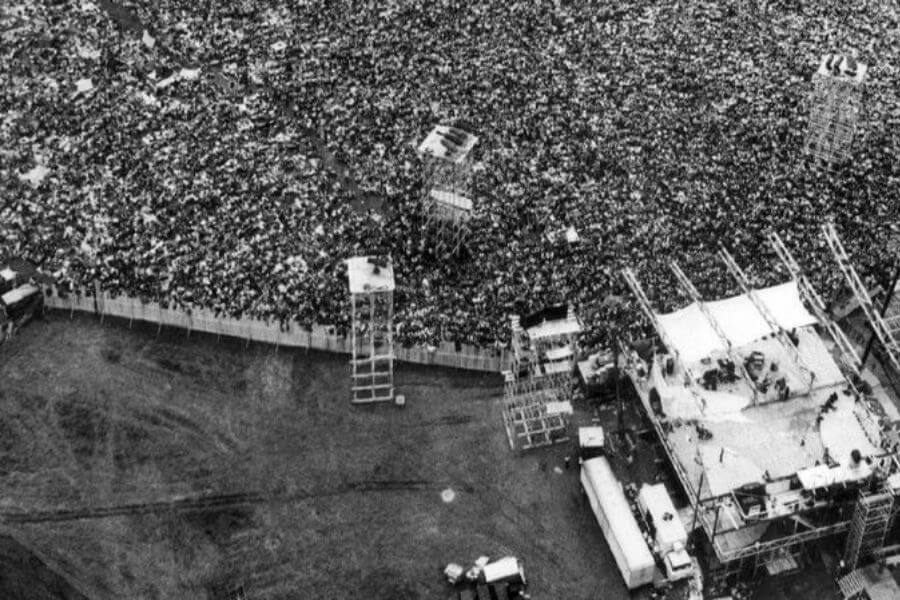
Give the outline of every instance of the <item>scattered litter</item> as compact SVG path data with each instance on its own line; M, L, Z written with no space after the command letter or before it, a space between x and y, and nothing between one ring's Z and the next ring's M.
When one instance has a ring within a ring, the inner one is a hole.
M32 185L32 187L38 187L49 173L49 169L43 165L38 164L23 175L19 175L20 180L26 181Z
M466 569L460 565L455 563L451 563L446 566L444 570L444 574L447 579L448 583L454 584L458 583L464 574Z
M94 60L99 59L101 54L99 50L88 45L80 45L80 43L77 47L77 55L81 58L85 59Z
M198 79L200 75L201 69L199 68L194 69L182 68L179 72L180 78L186 80L194 80Z
M156 40L149 34L147 30L144 30L142 36L142 42L147 48L152 49L155 47Z
M84 78L76 81L76 88L77 92L82 93L90 91L94 88L91 78Z
M163 79L156 83L156 88L164 88L169 86L175 82L178 78L178 73L170 75L168 78Z
M454 501L456 496L455 492L451 488L447 488L441 492L441 498L444 503L450 503Z
M270 45L271 49L276 52L280 52L284 51L287 47L287 43L283 41L279 41Z
M563 473L563 469L558 466L555 466L554 469L554 473L558 474L558 475Z
M136 97L140 100L147 105L154 106L159 106L160 104L156 97L142 90L136 91Z
M324 232L324 227L320 224L314 229L314 233L319 236L324 235L325 231Z

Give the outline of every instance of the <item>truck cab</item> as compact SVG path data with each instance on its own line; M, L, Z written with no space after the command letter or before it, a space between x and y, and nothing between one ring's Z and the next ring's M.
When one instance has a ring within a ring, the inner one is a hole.
M638 493L637 506L653 540L653 549L655 554L660 557L664 565L667 579L672 582L691 577L695 573L692 559L686 550L687 532L678 515L664 484L658 484L644 484Z
M676 547L665 555L664 562L666 576L669 581L676 581L687 578L692 576L694 572L693 561L689 553L681 546L676 544Z
M12 331L22 326L34 317L43 307L43 296L39 288L30 284L25 284L17 287L0 295L0 341Z

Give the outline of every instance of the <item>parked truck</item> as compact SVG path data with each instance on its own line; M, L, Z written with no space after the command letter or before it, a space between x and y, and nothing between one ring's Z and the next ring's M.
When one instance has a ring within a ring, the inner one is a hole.
M581 467L581 482L588 500L626 584L629 589L634 589L653 582L657 566L620 483L614 474L607 459L602 456L583 460Z
M693 576L694 572L693 561L686 550L687 540L687 532L677 513L664 484L644 484L638 493L637 504L653 542L653 551L663 562L667 581L676 581Z
M24 284L0 295L0 343L4 340L7 336L36 316L40 315L43 308L43 296L38 288L29 284Z

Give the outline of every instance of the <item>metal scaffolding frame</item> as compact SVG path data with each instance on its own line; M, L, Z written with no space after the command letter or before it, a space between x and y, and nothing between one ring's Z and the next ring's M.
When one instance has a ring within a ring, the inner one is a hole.
M454 253L458 253L468 234L473 211L473 182L474 170L467 156L479 139L464 131L438 125L429 135L420 148L425 178L422 193L422 207L425 214L428 230L434 237L435 245ZM458 145L447 139L448 135L462 144ZM429 144L441 152L427 151Z
M798 557L806 545L816 540L840 534L850 530L852 521L836 514L830 516L841 520L829 522L828 512L817 522L814 511L838 508L831 498L821 499L810 506L798 504L797 508L789 514L745 513L734 490L722 495L702 497L703 476L699 485L689 479L667 437L665 423L651 415L651 422L658 435L694 510L694 522L705 534L715 554L718 565L714 570L715 576L726 576L774 568L789 564ZM777 235L770 236L773 245L821 322L828 328L835 327L827 317L823 303ZM783 523L789 525L794 522L793 531L775 539L736 546L724 537L736 531L766 523ZM757 295L751 289L746 276L726 250L719 254L774 331L785 334ZM624 269L623 274L643 310L666 344L665 333L632 270ZM690 297L702 307L702 302L696 289L680 268L673 263L673 272ZM897 460L895 452L889 451L881 456L873 457L879 465L889 461L883 473L896 472ZM841 330L832 335L839 340L843 338ZM647 400L643 399L645 410L652 412ZM850 369L857 365L850 361ZM721 525L731 521L730 527Z
M855 569L861 559L866 559L883 546L893 513L894 498L890 492L881 491L873 494L861 490L850 525L845 550L844 561L848 569Z
M749 387L753 395L753 404L758 406L758 388L747 371L740 357L733 352L732 344L702 298L695 286L675 261L670 261L669 266L683 290L698 306L712 328L725 346L728 357L740 371L742 377Z
M520 379L512 372L506 371L504 375L505 382L502 415L511 450L522 451L569 441L569 418L565 412L553 412L550 403L564 401L561 391L546 380Z
M806 393L811 393L814 373L801 357L797 348L788 337L787 333L778 323L758 294L750 285L749 278L736 262L733 257L725 248L721 247L718 254L740 287L742 291L751 302L775 334L776 338L797 366L807 372L810 378L806 386Z
M843 61L843 57L836 55L825 56L819 69L813 76L813 87L809 101L810 109L808 130L804 146L806 152L827 163L838 163L847 160L850 156L862 107L862 98L861 89L866 67L860 64L857 68L863 73L857 77L848 77L841 74L836 69L825 66L831 61Z
M458 253L469 232L469 225L472 218L473 204L469 198L450 191L435 189L431 189L423 200L423 204L429 230L434 233L437 243L453 253Z
M872 329L880 343L893 368L900 374L900 346L875 306L866 288L852 264L833 223L827 223L822 225L823 234L849 287L854 294L859 305L862 309Z
M394 401L394 382L393 371L394 353L393 330L393 293L394 289L393 270L389 260L381 268L368 257L357 257L348 260L351 302L351 396L353 404Z
M622 274L628 286L637 299L640 306L645 315L653 326L661 340L668 350L674 357L682 371L688 375L693 383L696 379L691 370L681 359L678 350L671 342L653 310L649 300L634 272L629 266L622 270Z
M575 381L575 340L577 333L557 333L534 339L522 328L519 315L510 315L510 322L512 337L512 370L504 372L505 382L503 402L503 419L511 449L521 451L567 441L569 437L569 416ZM574 319L580 332L581 324L569 306L566 323ZM554 348L559 356L552 354Z
M818 321L826 328L837 347L843 361L846 365L855 375L860 376L861 361L857 352L842 330L828 315L825 304L779 236L775 231L769 231L768 239L773 248L797 285L802 297L807 301Z

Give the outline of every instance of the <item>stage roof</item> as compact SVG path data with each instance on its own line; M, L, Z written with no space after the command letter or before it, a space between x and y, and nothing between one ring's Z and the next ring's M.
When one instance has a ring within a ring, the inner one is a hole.
M348 271L349 284L350 292L354 294L381 291L393 291L395 287L394 275L392 265L389 261L386 267L381 267L376 275L374 269L375 265L368 262L370 257L354 257L346 260Z
M667 314L656 314L660 326L682 361L692 363L715 354L725 355L727 348L696 302L684 308ZM734 348L747 345L774 332L749 298L744 294L738 296L704 303ZM800 298L796 282L791 281L780 285L756 290L757 295L779 325L788 330L816 324L816 319L805 309Z

